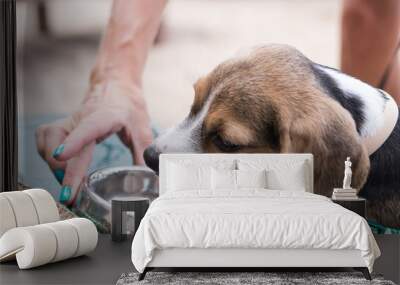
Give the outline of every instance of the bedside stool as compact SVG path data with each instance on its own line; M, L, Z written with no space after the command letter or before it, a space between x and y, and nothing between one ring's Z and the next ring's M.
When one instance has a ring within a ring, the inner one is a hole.
M111 236L113 241L122 241L134 236L137 229L149 206L150 202L149 198L143 197L131 197L127 198L118 198L112 199L112 205L111 210L112 214L111 221Z
M345 208L354 212L358 214L364 218L366 218L366 199L358 197L359 198L349 199L341 199L343 200L337 199L331 199L334 203L338 204Z

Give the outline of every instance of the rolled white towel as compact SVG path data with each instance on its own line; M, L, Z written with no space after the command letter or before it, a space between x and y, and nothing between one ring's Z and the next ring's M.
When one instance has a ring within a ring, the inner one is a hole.
M98 234L95 226L90 220L82 218L75 218L69 220L59 221L51 223L25 227L18 227L7 231L0 239L0 261L8 260L16 257L18 265L20 269L26 269L61 260L86 254L95 249L98 239Z

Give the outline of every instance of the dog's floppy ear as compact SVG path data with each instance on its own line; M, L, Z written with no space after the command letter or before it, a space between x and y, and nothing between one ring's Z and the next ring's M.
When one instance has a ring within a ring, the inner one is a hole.
M315 193L330 196L334 187L342 187L344 175L344 162L347 157L351 157L353 174L352 179L352 187L358 190L363 186L367 178L369 170L369 157L366 149L362 142L358 133L353 119L348 111L341 107L338 103L331 99L319 97L313 99L313 105L304 116L293 115L294 111L281 114L280 127L280 140L281 152L288 153L312 153L314 156L314 189Z
M195 93L194 101L191 108L190 115L192 116L196 114L200 111L202 107L205 103L208 97L209 93L210 84L209 80L207 76L198 79L194 86L193 85Z

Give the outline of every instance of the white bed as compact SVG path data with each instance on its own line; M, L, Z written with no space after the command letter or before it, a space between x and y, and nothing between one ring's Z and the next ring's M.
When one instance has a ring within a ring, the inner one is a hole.
M332 202L328 198L313 194L313 165L312 154L166 154L160 156L160 197L153 202L141 223L132 243L132 261L137 270L142 273L141 279L149 269L157 267L284 267L352 267L360 269L368 279L374 262L380 253L367 222L356 214ZM258 185L256 181L265 169L267 185L262 188L248 186ZM235 187L231 187L224 181L233 172ZM193 177L187 169L199 169ZM208 177L208 167L212 167L214 172ZM246 181L246 176L253 176L253 180ZM223 178L224 173L230 174ZM211 184L206 183L211 178Z

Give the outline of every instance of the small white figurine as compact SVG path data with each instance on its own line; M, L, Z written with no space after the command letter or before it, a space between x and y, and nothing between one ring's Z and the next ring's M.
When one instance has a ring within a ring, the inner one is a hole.
M352 162L350 161L350 157L347 157L347 160L345 162L344 181L343 179L343 189L351 189L352 169L351 171Z

